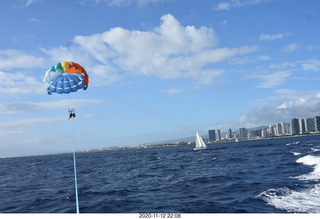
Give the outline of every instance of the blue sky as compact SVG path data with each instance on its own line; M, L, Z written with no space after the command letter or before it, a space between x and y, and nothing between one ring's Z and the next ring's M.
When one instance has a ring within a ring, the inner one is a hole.
M77 119L73 121L75 128L76 146L78 150L147 143L195 135L197 129L203 136L209 129L219 129L224 132L229 128L236 130L240 127L253 127L291 121L292 117L305 118L320 115L320 32L319 28L320 14L320 2L316 0L223 0L219 1L163 0L54 0L5 0L0 2L0 107L0 156L7 156L66 152L72 151L71 123L68 119L67 106L76 108ZM42 83L45 71L60 61L75 61L86 69L90 79L88 90L65 95L47 95Z

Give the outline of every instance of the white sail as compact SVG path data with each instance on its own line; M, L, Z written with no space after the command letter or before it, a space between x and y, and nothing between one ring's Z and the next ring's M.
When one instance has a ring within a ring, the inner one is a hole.
M201 137L198 133L197 131L196 134L196 148L195 146L194 150L204 149L208 148L207 147L205 143Z

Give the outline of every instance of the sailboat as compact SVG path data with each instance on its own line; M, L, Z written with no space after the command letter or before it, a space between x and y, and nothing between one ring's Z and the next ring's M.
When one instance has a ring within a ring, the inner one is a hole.
M195 146L194 150L206 149L207 147L200 135L199 136L198 132L196 132L196 148Z

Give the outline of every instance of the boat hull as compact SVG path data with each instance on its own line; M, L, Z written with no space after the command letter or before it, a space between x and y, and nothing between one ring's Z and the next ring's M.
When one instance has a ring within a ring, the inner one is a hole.
M201 150L208 149L206 147L204 148L194 148L194 150Z

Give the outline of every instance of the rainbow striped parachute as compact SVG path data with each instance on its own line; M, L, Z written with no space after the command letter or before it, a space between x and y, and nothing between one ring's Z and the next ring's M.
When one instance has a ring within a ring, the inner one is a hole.
M76 63L64 61L65 62L58 63L50 68L46 73L43 81L44 85L47 90L48 94L56 93L61 94L67 94L71 92L75 92L80 89L86 90L89 82L89 78L84 68L80 65Z

